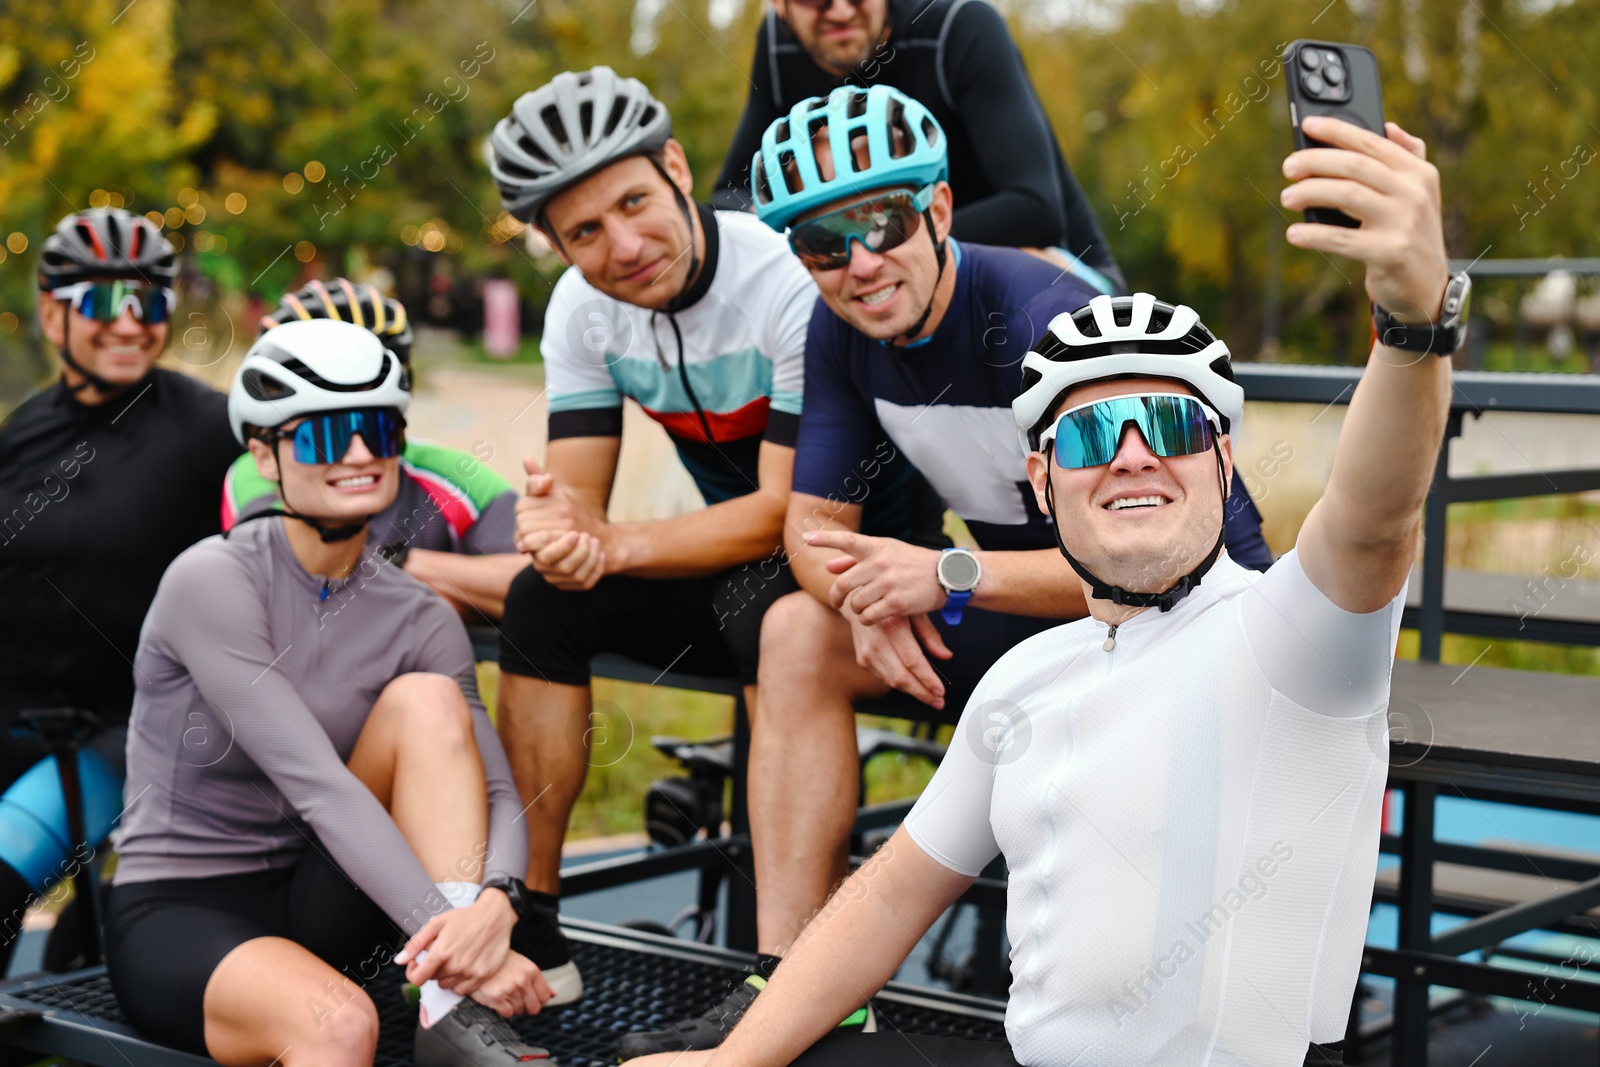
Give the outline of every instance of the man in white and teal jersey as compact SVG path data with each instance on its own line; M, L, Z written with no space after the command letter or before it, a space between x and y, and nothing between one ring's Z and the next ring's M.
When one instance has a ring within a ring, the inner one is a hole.
M659 667L741 679L754 709L760 623L770 602L795 589L781 548L801 402L805 337L817 290L781 237L750 216L691 205L692 176L664 106L640 83L598 67L564 74L520 98L492 133L492 168L507 212L537 227L570 267L555 286L543 328L550 444L544 465L529 460L526 495L519 505L518 546L533 563L511 586L502 632L499 728L529 810L530 888L554 902L567 817L585 779L591 657L617 651ZM631 398L666 429L708 507L672 519L608 523L607 507L622 443L624 398ZM916 477L903 462L879 477L873 492L910 494ZM578 977L538 958L563 1003L582 994ZM929 512L937 531L938 504L928 496Z
M399 489L394 501L371 519L368 536L410 575L428 585L467 618L500 619L508 586L528 562L514 548L516 494L508 482L471 453L408 436L401 456ZM373 331L407 368L413 336L403 304L368 285L337 278L326 284L315 280L296 292L285 294L276 312L262 318L262 332L284 322L321 318L352 322ZM277 486L261 477L247 454L240 456L225 477L221 525L225 532L244 518L279 506Z

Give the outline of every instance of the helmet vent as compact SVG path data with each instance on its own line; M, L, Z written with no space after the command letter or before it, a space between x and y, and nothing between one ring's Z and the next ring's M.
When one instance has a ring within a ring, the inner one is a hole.
M1118 301L1113 304L1113 321L1118 326L1126 327L1131 326L1133 311L1131 302Z
M765 204L771 203L772 199L771 189L765 166L758 159L754 167L755 178L754 182L756 198L758 203Z
M1171 321L1172 315L1172 309L1157 305L1152 311L1148 329L1149 333L1156 334L1162 332L1167 328Z
M545 107L540 113L540 118L547 130L564 152L572 151L572 145L563 122L556 106L552 104Z
M860 118L866 114L868 97L866 92L855 92L850 95L846 108L846 117L851 119Z
M1086 337L1097 337L1102 336L1098 323L1086 309L1073 314L1074 320L1078 327L1081 334Z
M647 128L655 123L658 112L658 106L652 101L641 113L637 125L640 129Z
M624 116L628 101L622 97L618 97L613 102L603 130L603 137L610 137L613 133Z
M249 368L244 371L241 377L241 383L247 394L254 399L262 401L276 401L285 399L294 395L296 391L290 386L273 378L268 377L255 368Z
M799 173L795 154L791 149L779 153L779 167L784 179L787 192L792 195L802 191L803 185Z
M774 140L777 142L783 142L788 140L790 136L790 120L786 117L779 120L774 132Z
M889 135L889 153L891 158L898 159L911 155L915 144L914 136L905 118L903 105L897 100L890 100L887 111L887 123Z
M924 116L921 123L925 139L930 148L939 148L940 128L934 123L930 117Z
M332 382L318 374L296 357L282 361L284 368L300 377L309 383L323 389L334 392L362 392L375 390L389 374L389 359L393 358L386 352L377 375L369 381L349 384Z
M586 142L591 138L594 128L593 119L594 109L592 101L585 101L580 105L579 116L580 133Z
M553 166L553 162L545 152L528 136L525 134L518 139L518 146L537 163L546 167ZM531 178L536 177L533 173L508 160L502 158L501 163L502 168L513 173L521 172L522 175Z

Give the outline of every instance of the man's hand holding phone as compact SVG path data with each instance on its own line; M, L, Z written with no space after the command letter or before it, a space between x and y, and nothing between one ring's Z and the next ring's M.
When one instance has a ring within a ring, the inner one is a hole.
M1426 161L1425 143L1391 122L1385 124L1387 138L1329 116L1309 116L1301 121L1304 136L1334 147L1297 150L1286 158L1281 171L1292 183L1279 194L1284 209L1302 211L1311 207L1335 207L1362 223L1359 228L1306 222L1290 225L1286 237L1294 246L1355 259L1367 264L1366 289L1369 298L1403 322L1426 323L1437 320L1450 272L1443 238L1440 181L1437 169Z

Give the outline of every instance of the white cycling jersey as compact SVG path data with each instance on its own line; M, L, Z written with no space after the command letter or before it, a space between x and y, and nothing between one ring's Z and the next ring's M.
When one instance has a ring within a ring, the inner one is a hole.
M1108 625L1086 618L1044 632L1018 645L991 668L965 709L947 756L905 823L912 840L945 867L973 876L1002 852L1009 867L1007 924L1014 971L1006 1031L1020 1063L1112 1067L1299 1067L1308 1045L1341 1039L1359 969L1379 845L1381 803L1386 777L1389 679L1405 593L1377 612L1357 616L1339 609L1310 582L1293 550L1262 575L1243 569L1223 554L1198 588L1167 614L1147 610L1119 626L1107 651Z

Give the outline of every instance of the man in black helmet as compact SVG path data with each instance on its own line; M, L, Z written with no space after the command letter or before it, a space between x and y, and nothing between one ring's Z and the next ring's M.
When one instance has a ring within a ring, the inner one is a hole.
M775 0L758 33L746 107L714 188L713 203L719 207L749 206L750 163L765 130L807 97L826 96L839 85L890 85L925 104L951 139L949 181L957 205L951 233L960 241L1035 249L1106 294L1124 289L1121 273L1090 205L1065 158L1003 18L989 3L966 0Z
M123 732L135 685L131 661L145 614L167 565L188 545L220 530L220 485L239 447L228 425L225 396L189 377L153 366L169 341L177 265L173 247L150 220L117 208L68 215L44 244L39 271L41 332L60 352L61 379L19 406L0 427L0 729L9 733L22 709L70 706L93 712L108 728L82 757L86 782L122 780ZM0 831L0 969L9 958L24 909L32 897L63 872L67 853L38 825L22 817L12 833ZM0 807L0 819L60 796L48 763L17 784ZM8 736L0 751L0 787L9 787L45 754L28 739ZM91 823L116 816L118 804L103 814L90 804ZM96 842L109 826L89 827Z

